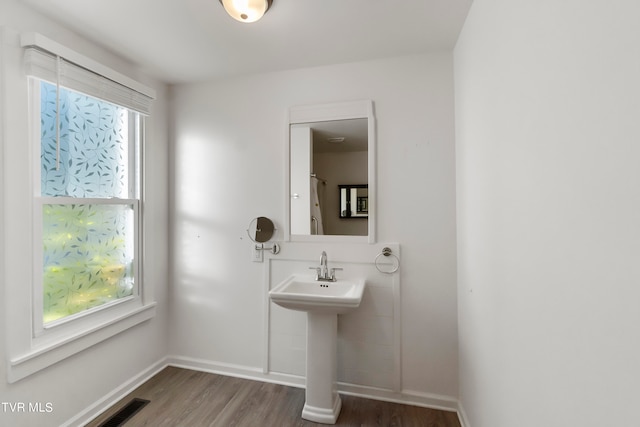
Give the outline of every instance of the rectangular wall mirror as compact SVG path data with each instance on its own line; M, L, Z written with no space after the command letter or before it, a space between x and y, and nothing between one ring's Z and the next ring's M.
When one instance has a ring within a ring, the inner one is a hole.
M285 238L292 241L304 241L375 242L375 123L372 100L293 107L289 110L287 151L288 172L286 188L288 221Z

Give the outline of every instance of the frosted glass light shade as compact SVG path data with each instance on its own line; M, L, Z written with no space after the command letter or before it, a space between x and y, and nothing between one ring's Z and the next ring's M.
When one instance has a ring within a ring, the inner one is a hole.
M266 12L269 8L273 0L220 0L224 8L231 17L241 22L248 23L254 22L260 19Z

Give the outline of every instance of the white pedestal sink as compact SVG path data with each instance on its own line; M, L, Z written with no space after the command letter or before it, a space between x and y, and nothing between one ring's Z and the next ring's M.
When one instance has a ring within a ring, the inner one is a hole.
M337 315L358 308L362 299L365 283L363 279L339 279L335 282L317 281L313 276L301 275L293 275L275 287L269 293L271 300L278 305L290 309L307 312L306 384L306 399L301 418L318 423L335 424L341 409L341 401L337 391Z

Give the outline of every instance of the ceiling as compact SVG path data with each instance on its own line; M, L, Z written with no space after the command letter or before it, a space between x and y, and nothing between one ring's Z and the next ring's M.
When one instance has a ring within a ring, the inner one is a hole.
M265 72L359 61L431 51L452 50L473 0L274 0L272 7L260 21L250 24L237 22L227 15L218 0L21 0L91 41L101 44L137 64L145 71L168 83L180 83L209 80L236 74Z
M360 119L355 119L315 122L306 124L312 129L313 135L313 144L314 152L343 152L364 151L368 151L368 119L364 118ZM337 142L332 139L338 138Z

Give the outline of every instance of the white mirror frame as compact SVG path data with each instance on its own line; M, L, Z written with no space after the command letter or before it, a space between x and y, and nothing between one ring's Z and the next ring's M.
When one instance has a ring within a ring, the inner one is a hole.
M286 155L285 163L286 167L285 182L285 207L286 223L284 234L284 241L311 242L367 243L375 243L376 215L376 148L375 121L372 100L361 100L359 101L344 102L291 107L288 112L288 116L286 134L287 134L285 151ZM368 173L369 203L368 234L364 236L332 235L294 235L290 233L291 227L291 208L290 173L291 169L290 158L291 152L290 125L296 124L353 119L364 118L368 119Z

